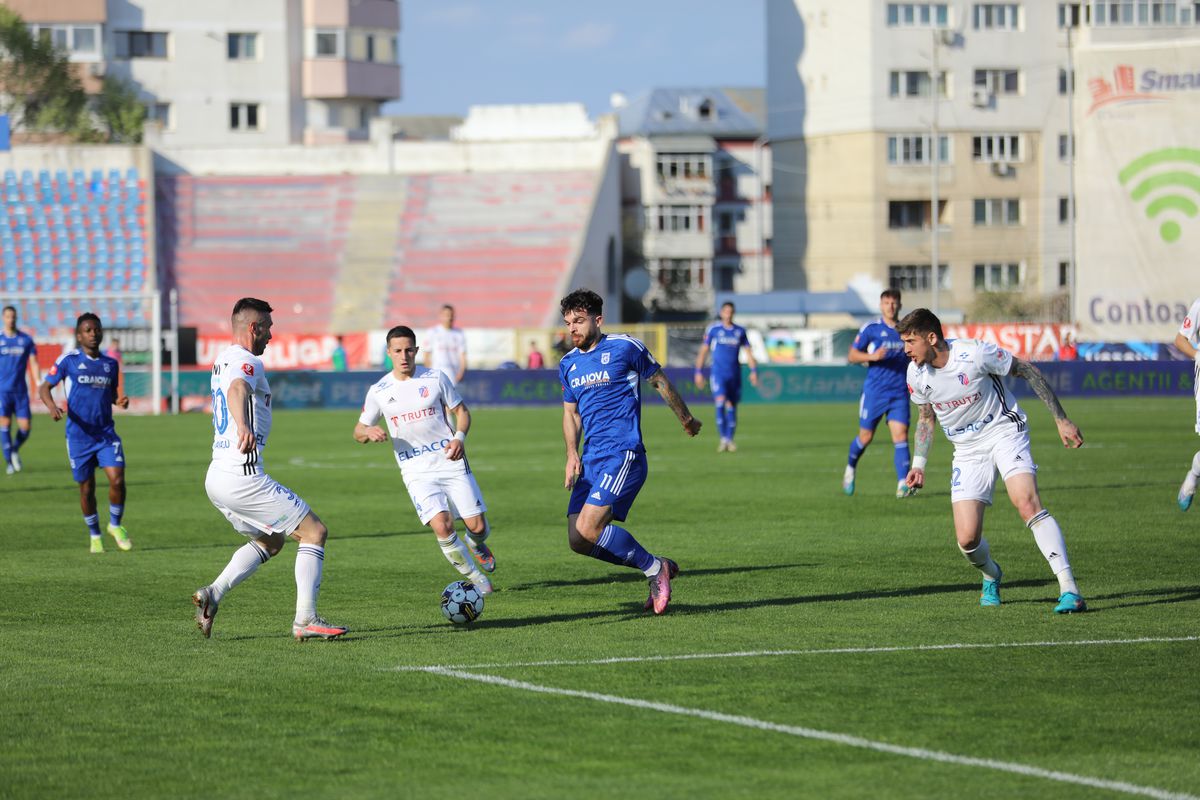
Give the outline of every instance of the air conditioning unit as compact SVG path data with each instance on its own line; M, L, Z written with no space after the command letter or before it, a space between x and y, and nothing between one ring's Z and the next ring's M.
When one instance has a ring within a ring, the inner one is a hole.
M992 171L995 176L1002 178L1008 178L1016 176L1016 169L1013 164L1005 162L997 162L992 164Z
M956 31L949 29L942 29L940 32L940 41L943 46L950 47L956 46L958 42L958 34Z
M972 90L972 105L977 108L985 108L990 107L992 100L992 95L986 87L976 86Z

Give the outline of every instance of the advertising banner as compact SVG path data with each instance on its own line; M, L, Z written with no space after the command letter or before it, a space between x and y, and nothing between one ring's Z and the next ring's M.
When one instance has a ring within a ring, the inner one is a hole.
M1077 149L1077 271L1074 313L1083 339L1099 341L1171 341L1192 302L1200 292L1195 265L1200 262L1200 56L1200 40L1175 40L1133 45L1088 45L1077 49L1075 110Z
M1043 361L1055 359L1067 335L1076 336L1075 326L1044 323L990 323L986 324L944 324L944 334L947 339L976 339L991 343L1003 348L1022 359Z

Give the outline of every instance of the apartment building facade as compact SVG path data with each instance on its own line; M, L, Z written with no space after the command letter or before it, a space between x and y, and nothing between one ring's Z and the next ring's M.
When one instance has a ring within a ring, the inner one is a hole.
M655 319L702 318L711 315L716 292L758 292L770 290L771 234L770 185L762 176L770 176L770 149L763 136L762 90L704 89L657 89L627 102L619 98L616 110L619 133L618 149L622 167L622 205L626 284Z
M982 292L1012 292L1045 299L1064 298L1072 279L1071 165L1074 149L1068 99L1074 88L1068 45L1068 28L1074 41L1139 41L1194 31L1200 21L1200 3L1165 0L1090 0L1086 2L889 2L873 0L767 0L769 134L775 157L775 286L820 291L840 290L858 274L904 291L906 307L935 304L952 318L970 309ZM936 247L938 264L936 292L933 266Z
M399 52L400 4L395 0L212 0L203 4L179 0L3 0L26 20L36 34L50 37L70 52L89 91L97 91L101 77L109 73L129 81L142 100L161 146L279 146L287 144L336 142L367 138L370 121L379 115L381 105L401 95Z

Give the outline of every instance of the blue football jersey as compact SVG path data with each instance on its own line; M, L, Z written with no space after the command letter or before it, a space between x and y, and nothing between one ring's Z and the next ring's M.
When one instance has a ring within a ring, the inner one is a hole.
M13 336L9 336L0 331L0 392L10 392L27 391L26 374L29 357L36 354L36 347L31 337L18 329Z
M65 429L67 438L72 440L99 439L113 431L112 406L116 398L119 363L114 359L102 354L93 359L77 349L63 353L47 373L46 382L53 387L63 381L66 392L68 411Z
M631 337L615 334L601 336L595 347L586 353L574 348L562 358L559 368L564 402L576 404L581 418L586 441L585 450L589 458L626 451L644 452L640 424L641 401L639 384L659 371L660 366L643 343Z
M749 345L746 331L741 325L733 324L727 328L721 321L709 326L704 335L704 343L710 348L712 359L711 369L713 374L723 376L734 376L740 374L739 354L742 347Z
M881 361L868 363L868 370L863 389L864 394L871 396L907 393L906 376L908 365L910 360L904 352L904 345L896 329L886 324L881 317L862 326L853 343L854 348L864 352L873 352L880 349L886 350L889 354Z

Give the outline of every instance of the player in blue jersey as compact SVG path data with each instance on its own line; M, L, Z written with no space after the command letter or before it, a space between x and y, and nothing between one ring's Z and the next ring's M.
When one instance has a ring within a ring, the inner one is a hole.
M124 454L121 440L115 431L111 406L129 407L129 397L117 395L119 363L100 352L103 330L100 319L94 313L85 313L78 317L75 334L78 347L62 354L51 368L39 389L39 397L56 422L67 416L65 429L68 454L73 476L80 488L80 504L89 533L92 553L103 553L104 549L99 526L95 490L95 468L102 467L109 481L109 522L107 529L121 550L130 550L132 545L126 530L121 524L126 495ZM52 386L64 383L67 403L66 412L57 405L52 394Z
M879 421L886 414L893 444L893 455L897 481L896 498L910 497L916 490L907 485L906 480L910 465L908 430L910 419L910 404L906 381L909 360L896 328L901 302L900 291L888 288L881 293L879 305L881 316L862 327L851 346L848 357L851 364L867 364L867 372L859 407L859 432L850 445L848 460L843 479L843 491L848 495L854 495L857 463L872 440Z
M0 333L0 437L7 474L21 471L21 461L17 452L31 433L31 419L28 387L26 381L26 371L32 369L34 390L42 378L36 354L36 347L31 337L17 328L17 309L10 305L3 308L3 329ZM15 416L17 424L17 432L13 438L10 426Z
M743 347L746 352L751 385L758 386L757 365L752 353L745 329L733 323L735 308L733 302L726 302L721 307L719 315L720 321L709 326L698 354L695 367L695 382L698 389L703 389L705 384L703 369L708 353L712 352L712 364L710 378L715 407L716 423L720 439L717 452L732 452L736 450L734 439L737 423L737 406L740 402L742 385L739 355Z
M648 577L650 593L643 607L661 615L666 610L671 594L670 580L678 573L678 565L670 559L650 554L628 531L612 523L624 521L647 476L647 461L640 428L641 400L640 381L649 381L678 418L688 436L695 436L701 427L645 345L632 337L601 333L603 299L591 290L579 289L563 298L560 307L574 348L562 358L559 368L564 404L563 430L566 447L565 487L572 490L567 512L569 545L573 551L607 562L639 569ZM586 445L582 458L579 452L580 437L586 432Z

